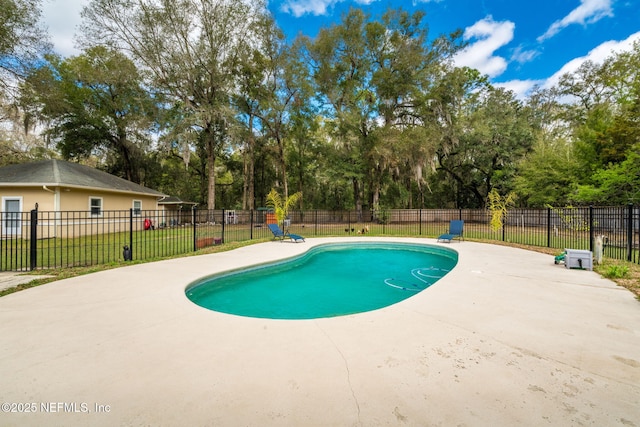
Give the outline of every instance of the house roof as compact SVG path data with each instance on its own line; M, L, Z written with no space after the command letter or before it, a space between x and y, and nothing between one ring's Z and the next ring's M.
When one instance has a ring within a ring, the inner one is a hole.
M170 196L158 202L158 204L163 205L197 205L197 203L193 202L189 202L181 200L179 197L174 196Z
M0 186L5 187L9 186L16 187L39 186L84 188L107 191L142 194L160 197L166 197L167 195L96 169L76 163L53 159L0 167Z

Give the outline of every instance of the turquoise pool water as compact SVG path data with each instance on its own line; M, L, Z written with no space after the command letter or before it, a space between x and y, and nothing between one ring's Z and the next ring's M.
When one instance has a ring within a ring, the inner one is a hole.
M430 286L452 269L457 264L457 255L455 251L437 246L400 243L376 243L339 243L316 246L302 256L278 262L220 274L199 280L187 288L186 295L193 302L205 308L225 313L250 317L280 319L306 319L339 316L374 310L391 305L415 295Z

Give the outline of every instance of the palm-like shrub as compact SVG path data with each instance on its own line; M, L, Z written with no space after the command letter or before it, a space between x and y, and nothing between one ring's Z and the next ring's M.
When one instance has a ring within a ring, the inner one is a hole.
M287 218L289 210L300 200L302 193L298 192L291 195L283 200L280 194L276 190L272 188L266 199L266 206L273 209L277 222L284 231L284 220Z

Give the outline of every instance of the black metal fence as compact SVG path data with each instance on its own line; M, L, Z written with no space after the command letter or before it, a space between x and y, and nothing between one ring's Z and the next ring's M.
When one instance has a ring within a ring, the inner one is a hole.
M47 212L35 210L28 212L3 212L0 240L0 271L19 271L119 263L129 260L150 260L188 253L209 246L230 242L273 238L266 224L274 221L273 216L264 210L248 211L225 210L141 211L131 209L126 211L99 211ZM497 223L493 221L491 212L484 210L462 210L430 209L370 211L332 211L312 210L292 212L284 225L287 231L307 237L358 235L436 237L448 230L449 222L454 219L464 220L464 237L469 239L502 241L531 246L593 250L597 236L602 236L605 243L603 256L640 263L640 208L630 205L619 207L595 207L532 209L512 209Z

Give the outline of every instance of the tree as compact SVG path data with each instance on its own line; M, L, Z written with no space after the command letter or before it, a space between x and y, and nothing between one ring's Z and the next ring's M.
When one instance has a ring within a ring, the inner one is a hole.
M269 19L264 1L248 2L241 0L163 0L159 2L148 0L133 2L126 0L93 0L83 11L85 36L88 43L110 43L127 50L135 60L147 73L151 85L159 89L181 112L177 117L179 121L172 123L174 139L181 139L195 146L206 161L208 178L207 199L209 209L215 209L216 160L229 142L229 124L235 120L235 113L231 108L231 97L237 86L240 64L247 47L254 46L255 30L264 19Z
M519 200L525 205L535 207L542 207L548 205L561 206L568 205L574 199L576 190L579 183L577 179L579 164L575 156L573 144L565 140L559 139L541 140L536 142L531 153L527 154L518 165L518 174L514 181L514 188Z
M302 175L305 163L307 159L303 154L308 146L307 142L312 139L311 134L312 130L317 129L316 110L314 99L315 95L312 88L308 66L303 60L303 47L299 39L283 51L280 60L281 73L274 83L268 103L270 112L265 118L264 122L271 130L277 142L279 166L282 172L282 183L285 197L289 196L289 179L290 165L289 158L295 157L298 174L298 191L301 195L304 180Z
M19 84L42 53L47 51L50 47L46 33L39 21L41 13L39 0L0 0L0 151L2 159L0 163L19 162L34 157L32 148L41 153L48 152L47 148L35 143L36 137L30 133L33 124L24 121L25 116L16 103L16 98Z
M442 67L441 74L426 94L427 100L421 108L420 113L423 118L425 128L430 136L434 140L436 149L432 166L435 172L426 183L434 194L430 198L436 200L430 205L442 207L461 207L466 205L464 185L456 174L449 172L455 163L454 157L460 156L461 139L466 129L472 128L468 123L468 114L479 104L479 95L485 91L488 84L487 79L476 70L466 68L452 68L446 64Z
M367 54L365 40L365 26L368 18L362 10L350 9L340 25L322 29L313 43L309 43L309 51L317 90L323 98L327 113L331 120L326 123L333 125L332 133L337 149L343 153L340 157L342 161L339 166L345 177L351 181L356 210L361 214L362 208L362 190L363 180L366 176L367 146L370 142L369 135L371 128L374 124L371 118L374 112L375 98L370 86L371 70L371 58Z
M519 160L531 150L534 140L534 135L529 118L528 111L520 101L516 99L513 93L501 88L490 88L478 109L472 115L473 130L464 138L471 143L468 151L475 164L475 170L471 172L476 183L476 190L485 197L494 187L505 193L512 189L512 181L516 173L516 166Z
M437 152L437 169L451 180L450 194L454 194L456 206L477 207L484 207L489 193L496 186L502 192L510 192L516 171L517 162L531 149L534 139L528 111L520 101L516 100L514 94L501 88L494 88L477 71L468 69L453 69L433 92L434 100L430 106L434 115L440 140Z
M618 205L631 203L636 204L640 203L640 142L629 151L626 159L617 164L611 164L606 168L596 171L592 178L593 184L585 185L581 185L577 191L576 200L582 203L597 204L601 205L606 204Z
M629 189L627 184L634 184L635 160L633 153L640 139L640 78L640 43L636 42L630 51L613 54L601 64L590 62L583 64L576 72L567 74L561 78L558 88L560 94L571 97L575 102L565 105L564 119L570 124L573 150L578 161L572 180L574 187L579 189L572 196L577 202L602 204L611 203L625 203L636 198L633 191Z
M283 189L284 197L288 197L289 191L288 166L287 157L288 146L291 145L295 123L305 117L305 113L312 109L308 67L302 60L301 46L298 41L292 45L287 44L283 34L272 25L268 29L261 51L263 68L261 91L262 96L258 103L258 110L257 114L262 124L264 136L275 141L275 156L277 163L276 167L279 173L279 183Z
M0 0L0 89L5 90L16 77L23 77L29 64L50 47L45 31L40 25L39 20L41 13L39 0Z
M267 63L262 51L256 49L252 49L244 53L244 57L241 63L239 75L239 88L233 99L234 105L238 112L239 120L244 128L240 138L242 142L240 147L243 163L243 184L242 205L243 209L255 210L255 176L258 140L261 133L260 114L262 100L266 97L265 79Z
M271 189L270 193L267 196L267 207L273 209L276 219L282 227L282 229L286 231L284 225L284 221L288 216L288 214L292 207L299 201L303 194L299 192L293 194L288 197L281 197L277 190Z
M121 53L102 47L93 47L77 56L64 59L52 55L47 56L48 64L33 71L26 80L22 93L22 103L25 109L32 109L31 114L50 125L44 134L55 139L63 158L80 160L93 156L103 157L110 172L137 183L142 183L141 168L146 149L150 142L150 130L154 124L156 104L141 83L141 79L135 65Z
M410 164L411 177L422 183L421 176L433 147L423 134L416 140L418 133L415 129L426 125L425 117L420 114L420 109L427 99L425 94L436 78L442 63L455 51L457 33L428 42L428 32L421 13L410 14L401 10L389 10L378 20L373 20L361 10L351 9L340 24L321 31L309 48L316 86L324 101L329 121L333 126L332 137L336 148L342 152L339 168L343 171L344 177L352 181L356 210L361 211L367 186L369 196L367 201L373 206L378 205L384 182L389 178L390 172ZM405 157L389 156L404 153ZM403 144L411 148L398 149Z
M314 105L308 92L303 90L294 103L290 123L290 141L287 161L290 166L289 170L293 186L297 188L297 192L302 193L305 189L305 197L300 200L300 208L304 209L307 193L310 186L315 183L315 176L322 167L320 155L322 151L319 133L321 122L317 115ZM317 190L324 191L323 187Z
M389 9L380 20L367 24L367 44L372 55L374 67L371 81L377 96L378 121L383 124L374 130L376 143L372 155L373 166L371 170L372 206L377 206L383 191L383 180L403 183L395 187L402 193L407 193L405 206L412 206L413 198L410 194L414 182L420 195L420 206L424 205L424 193L425 175L431 168L438 141L432 137L432 116L425 109L431 102L430 92L440 78L442 69L453 54L461 47L459 30L443 37L439 36L429 42L428 28L424 21L425 14L421 12L410 14L400 9Z

